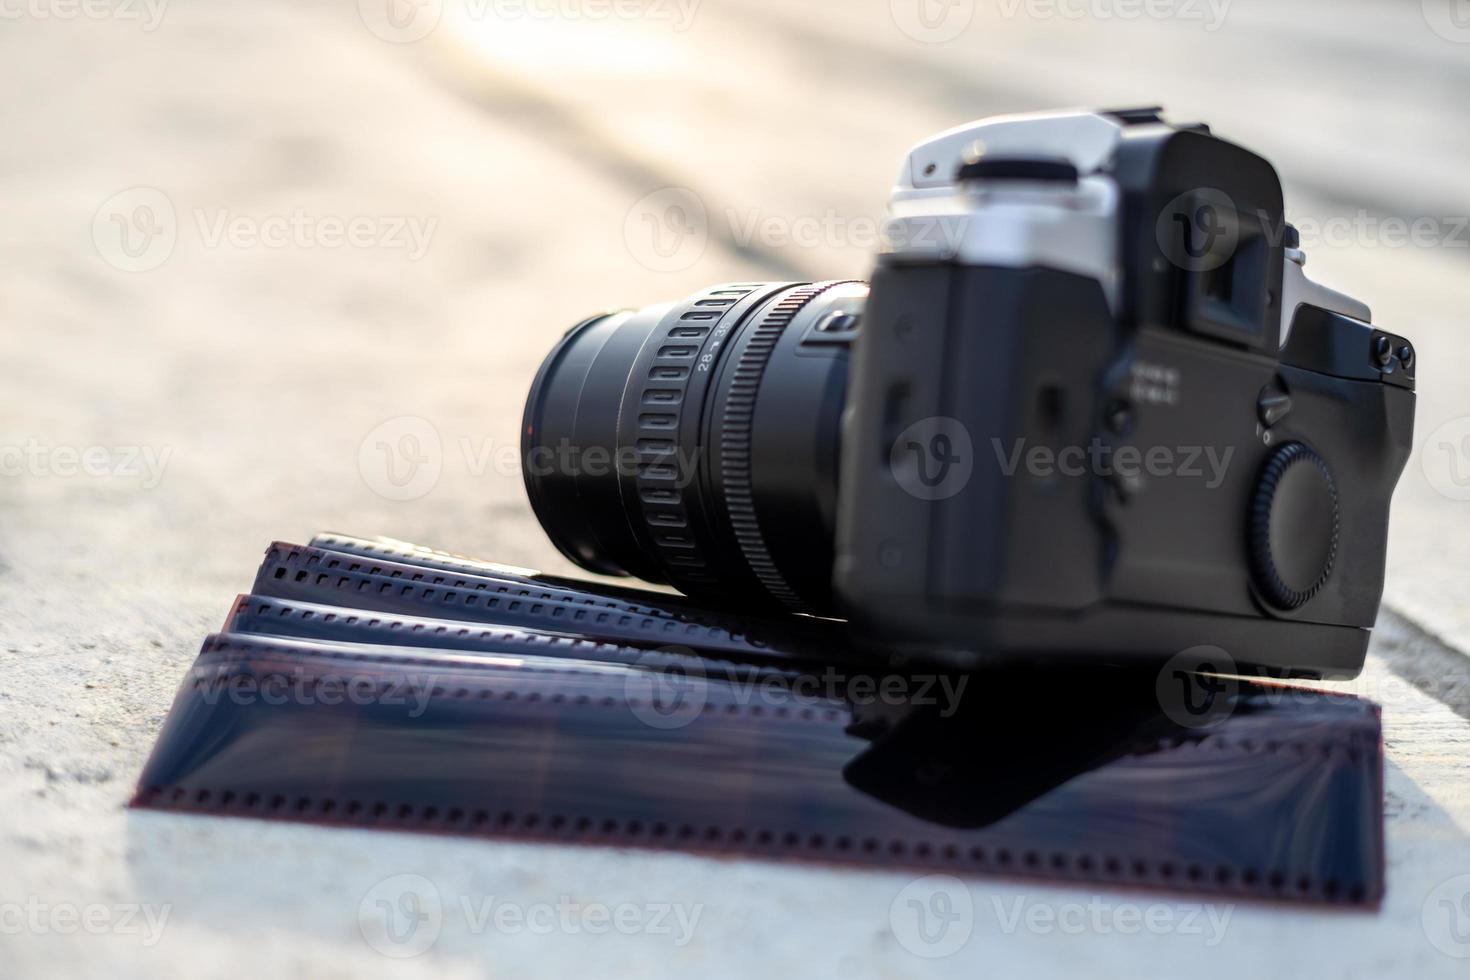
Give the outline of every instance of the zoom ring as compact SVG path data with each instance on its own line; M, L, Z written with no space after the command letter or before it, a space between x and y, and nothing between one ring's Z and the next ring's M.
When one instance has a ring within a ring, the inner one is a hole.
M733 532L748 566L767 592L793 611L808 612L807 604L789 584L770 555L756 515L751 468L751 444L755 404L762 377L777 341L805 304L839 282L824 282L796 288L764 312L735 364L722 422L719 459L727 511Z
M691 473L682 472L678 455L679 434L684 424L686 405L698 414L703 390L692 391L699 360L712 336L723 340L741 317L729 315L763 285L750 282L717 286L699 295L673 324L659 327L649 341L654 353L636 396L637 421L634 444L636 455L635 485L640 510L659 558L680 588L717 586L719 579L710 569L691 526L689 503Z

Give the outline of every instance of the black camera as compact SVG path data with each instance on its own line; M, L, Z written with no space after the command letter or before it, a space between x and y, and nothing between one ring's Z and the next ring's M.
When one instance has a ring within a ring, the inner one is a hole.
M1169 125L1152 109L1004 116L945 132L913 148L899 176L873 281L718 285L677 303L592 318L572 329L547 358L530 392L522 435L526 486L539 520L560 550L587 570L666 583L713 605L845 617L857 641L966 668L990 658L1154 664L1196 647L1220 648L1239 668L1302 676L1353 676L1360 670L1382 593L1390 498L1412 444L1415 354L1408 340L1374 327L1366 305L1307 280L1299 237L1285 219L1281 181L1268 161L1195 125Z

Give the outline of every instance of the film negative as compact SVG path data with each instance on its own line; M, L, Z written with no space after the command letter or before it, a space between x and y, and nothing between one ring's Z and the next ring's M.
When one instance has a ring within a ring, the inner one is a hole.
M562 843L692 849L711 853L1010 876L1371 908L1383 894L1381 729L1376 707L1354 698L1244 681L1205 688L1208 711L1182 714L1158 696L1153 679L1120 672L1079 674L1018 670L949 677L867 674L830 663L819 672L693 657L640 662L637 647L606 643L576 645L509 627L474 647L385 645L394 627L350 624L332 639L262 634L257 631L327 615L268 596L242 598L230 620L257 632L210 637L185 680L136 792L136 807Z
M663 596L651 592L649 601L636 601L583 588L573 589L507 573L474 572L278 542L268 549L252 590L257 595L436 619L457 620L517 627L537 632L581 636L652 649L672 645L752 659L817 658L845 648L839 623L797 616L777 622L730 616L719 612L691 613L683 604L662 602Z
M449 572L461 572L523 582L528 585L577 592L595 591L599 596L685 614L708 615L711 610L682 595L583 581L544 574L536 570L482 560L439 550L384 536L368 539L337 533L322 533L311 537L310 546L366 558L375 558Z
M656 667L671 670L684 666L705 673L717 670L721 675L736 679L761 677L761 668L749 662L698 656L691 648L667 646L650 649L574 636L530 632L523 629L449 620L438 620L299 602L266 596L246 595L238 597L226 619L224 632L244 636L272 636L313 641L421 648L457 652ZM818 671L821 663L785 658L771 663L782 665L784 675L794 675L797 670Z

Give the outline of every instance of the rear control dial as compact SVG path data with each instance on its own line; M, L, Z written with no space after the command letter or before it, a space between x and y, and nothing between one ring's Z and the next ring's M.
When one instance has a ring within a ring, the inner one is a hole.
M1252 496L1249 517L1249 542L1252 576L1259 593L1273 606L1290 611L1304 605L1322 588L1332 573L1338 542L1340 514L1337 488L1330 469L1324 459L1303 443L1295 442L1280 446L1263 467Z

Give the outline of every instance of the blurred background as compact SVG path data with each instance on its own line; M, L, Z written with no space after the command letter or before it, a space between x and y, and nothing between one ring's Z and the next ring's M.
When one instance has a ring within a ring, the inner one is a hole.
M1316 279L1368 301L1380 325L1413 338L1420 352L1417 445L1395 500L1388 603L1456 650L1470 649L1470 341L1464 328L1470 297L1470 3L1451 0L365 0L0 0L0 366L0 813L0 859L21 889L125 889L175 872L187 831L127 823L120 810L181 674L273 538L300 542L319 529L392 536L517 564L571 572L543 537L524 499L516 455L523 395L539 362L564 329L597 310L664 301L721 280L863 277L873 259L889 187L908 146L929 134L988 114L1073 106L1164 105L1174 120L1202 120L1277 164ZM18 970L50 961L85 969L98 952L0 938ZM257 951L284 969L320 966L336 954L288 931L293 943ZM233 836L207 838L189 860L240 867L253 860ZM228 971L233 955L200 923L197 969ZM837 971L867 976L871 940L855 933ZM332 861L315 854L295 865L322 889L336 888ZM125 958L123 973L172 961Z

